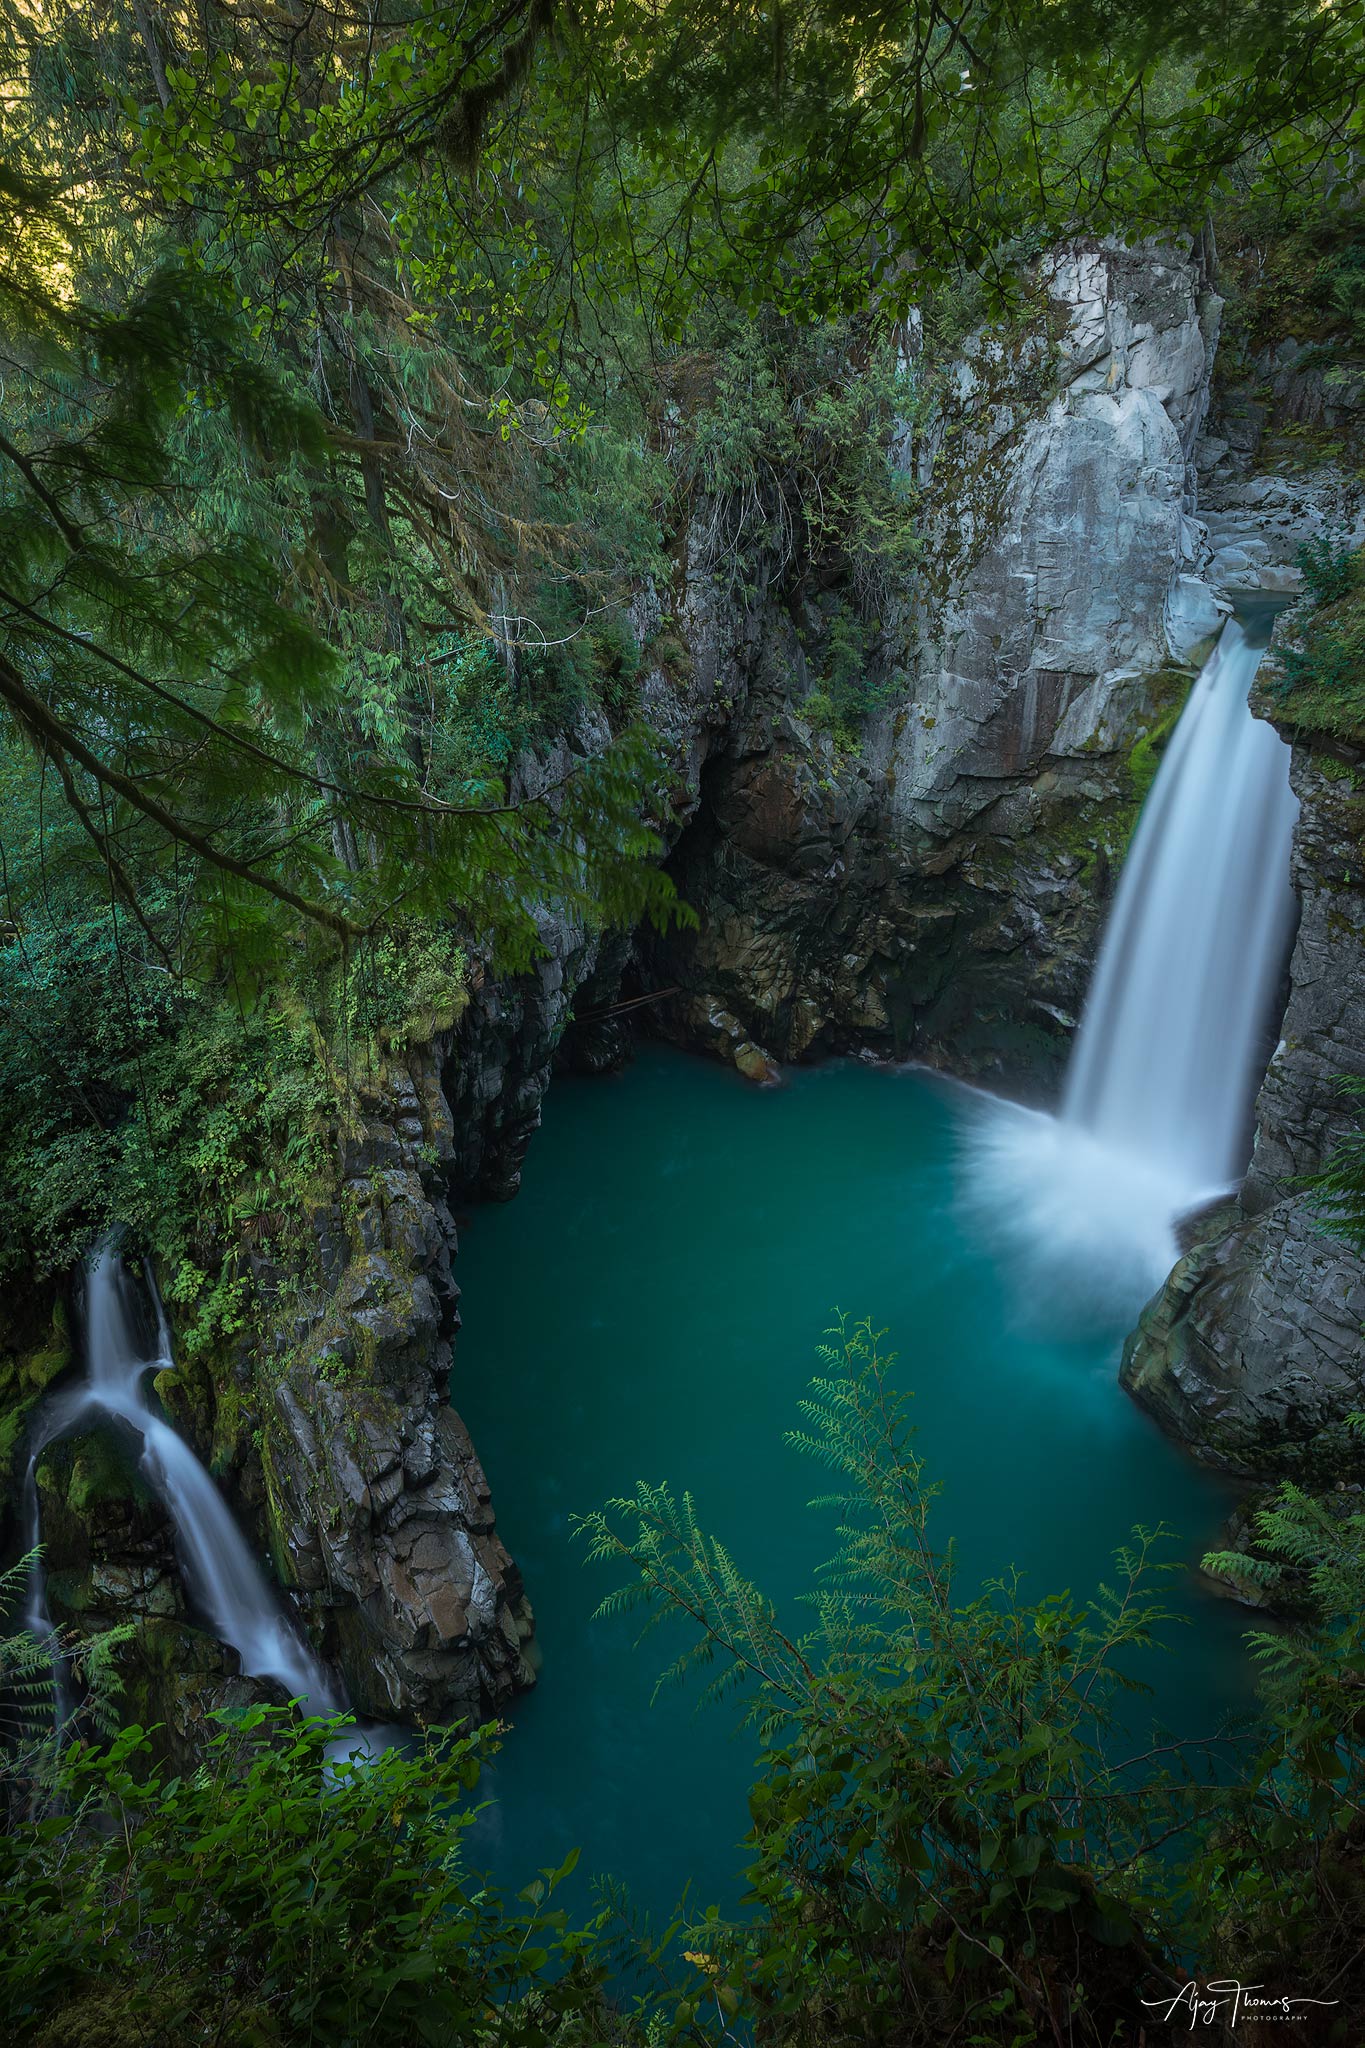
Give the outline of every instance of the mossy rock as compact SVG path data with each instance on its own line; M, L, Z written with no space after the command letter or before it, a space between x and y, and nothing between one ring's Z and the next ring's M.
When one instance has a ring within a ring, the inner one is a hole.
M1198 671L1192 667L1169 665L1155 672L1150 681L1151 715L1129 749L1127 760L1127 774L1133 802L1140 810L1158 773L1165 750L1188 700Z
M148 1730L154 1755L179 1767L193 1767L204 1737L206 1717L221 1711L239 1712L259 1703L279 1703L284 1695L273 1683L245 1676L234 1653L205 1631L178 1617L151 1615L140 1618L128 1640L118 1646L114 1659L123 1690L119 1705L124 1724L138 1724Z
M99 1981L85 1988L75 1987L63 1998L60 2010L47 2017L29 2037L33 2048L181 2048L185 2040L185 2011L192 1995L172 1979L134 1982L115 1978ZM279 2038L266 2012L237 2015L253 2031L235 2036L267 2043Z
M139 1510L158 1508L157 1496L140 1471L134 1441L112 1426L96 1425L78 1435L62 1438L45 1449L38 1463L37 1480L41 1495L57 1498L72 1515L85 1519L107 1502L125 1503Z
M10 1344L0 1351L0 1514L7 1510L16 1499L23 1475L18 1469L30 1420L41 1397L74 1362L65 1304L59 1299L52 1304L47 1324L38 1341L21 1346L9 1331Z

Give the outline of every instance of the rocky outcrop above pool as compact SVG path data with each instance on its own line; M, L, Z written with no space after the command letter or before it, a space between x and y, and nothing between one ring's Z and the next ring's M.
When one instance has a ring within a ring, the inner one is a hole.
M1359 1449L1340 1427L1345 1416L1365 1404L1365 1263L1350 1247L1324 1230L1321 1220L1304 1203L1291 1198L1252 1218L1238 1217L1227 1231L1189 1252L1145 1312L1124 1352L1122 1383L1169 1431L1189 1444L1203 1461L1240 1475L1263 1478L1291 1474L1319 1481L1356 1468Z
M450 1267L457 1240L439 1171L453 1160L453 1126L436 1057L426 1052L395 1063L362 1097L365 1125L345 1140L340 1201L319 1223L319 1254L331 1263L329 1296L305 1329L295 1328L279 1370L255 1376L263 1389L261 1449L269 1531L281 1573L311 1621L313 1638L339 1663L353 1705L371 1716L444 1722L488 1717L534 1677L524 1654L534 1631L521 1576L496 1532L488 1483L459 1416L448 1404L458 1293Z
M702 770L701 803L673 861L681 892L700 911L700 928L642 949L645 984L681 990L657 1014L671 1035L727 1055L754 1046L788 1060L855 1043L1034 1084L1062 1059L1142 789L1130 752L1178 706L1188 682L1187 661L1224 615L1197 571L1203 536L1194 519L1193 449L1206 403L1220 308L1192 255L1093 247L1055 257L1042 280L1036 324L1007 344L980 340L955 369L944 410L922 441L906 433L898 454L925 497L926 552L911 586L889 607L868 663L869 710L856 731L831 729L823 683L850 600L848 564L809 562L697 649L698 671L738 706Z
M1301 907L1280 1039L1257 1100L1255 1148L1250 1172L1225 1229L1187 1253L1145 1313L1125 1350L1121 1379L1138 1400L1207 1462L1250 1476L1335 1477L1353 1463L1339 1424L1347 1414L1365 1407L1365 1258L1329 1228L1301 1180L1321 1168L1338 1141L1359 1126L1358 1105L1340 1089L1342 1076L1365 1077L1365 877L1359 859L1365 804L1359 789L1361 761L1350 748L1299 738L1293 748L1291 776L1301 807L1294 845L1293 878ZM1262 675L1274 686L1273 650ZM1261 689L1262 708L1274 708L1274 697Z

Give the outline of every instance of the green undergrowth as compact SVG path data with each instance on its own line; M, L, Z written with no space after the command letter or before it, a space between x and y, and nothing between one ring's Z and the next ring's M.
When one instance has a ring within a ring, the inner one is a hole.
M1220 375L1247 371L1258 354L1288 339L1332 348L1338 358L1343 348L1365 353L1365 246L1355 213L1322 206L1310 192L1272 208L1249 203L1224 205L1217 223L1219 248L1218 285L1225 302L1220 339Z
M856 603L840 597L823 622L819 642L812 649L815 682L798 705L799 714L818 732L828 735L841 753L857 753L865 720L905 690L905 678L889 675L879 657L882 629L880 617L865 618Z
M59 943L55 928L17 931L3 949L9 1015L21 1028L0 1032L0 1066L13 1112L0 1135L0 1275L39 1282L67 1271L100 1232L117 1221L155 1258L186 1362L218 1350L246 1328L253 1308L247 1251L286 1262L308 1239L308 1213L338 1193L338 1137L359 1118L358 1090L380 1079L391 1053L453 1024L466 1001L467 957L450 932L432 924L392 925L341 965L317 964L301 952L269 989L240 1004L232 983L175 985L101 915L69 922Z
M1309 605L1298 634L1279 651L1278 671L1270 690L1279 721L1304 735L1317 735L1354 745L1365 745L1365 551L1350 551L1330 536L1300 551Z

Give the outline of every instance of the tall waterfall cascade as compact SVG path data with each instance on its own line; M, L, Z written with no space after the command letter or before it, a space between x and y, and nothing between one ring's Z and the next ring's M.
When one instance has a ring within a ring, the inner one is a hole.
M46 1444L88 1419L117 1418L141 1437L140 1470L169 1512L188 1589L221 1641L237 1651L246 1674L273 1679L320 1716L342 1710L334 1687L287 1617L206 1468L176 1431L153 1410L144 1391L144 1375L172 1364L169 1330L156 1288L148 1279L157 1325L154 1348L140 1337L136 1285L114 1243L107 1240L90 1256L85 1273L86 1383L59 1398L45 1416L43 1436L30 1457L24 1489L29 1546L36 1547L40 1536L36 1466ZM41 1566L31 1581L26 1626L44 1639L53 1633Z
M1249 714L1246 699L1263 651L1235 620L1227 625L1187 702L1140 820L1124 869L1069 1069L1062 1114L1110 1150L1145 1160L1183 1192L1187 1209L1233 1185L1247 1165L1251 1104L1264 1060L1265 1035L1296 915L1288 862L1298 806L1289 785L1289 750L1271 725Z
M1160 1285L1178 1256L1177 1221L1235 1187L1250 1158L1253 1107L1295 919L1289 860L1298 806L1289 783L1290 750L1270 724L1251 715L1247 699L1265 642L1230 620L1191 690L1138 823L1104 937L1056 1118L994 1101L982 1109L969 1138L968 1202L1003 1247L1070 1279L1074 1291L1130 1308Z

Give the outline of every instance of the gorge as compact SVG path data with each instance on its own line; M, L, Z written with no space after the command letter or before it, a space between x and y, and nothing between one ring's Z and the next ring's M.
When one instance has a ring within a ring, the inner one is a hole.
M474 1846L513 1885L538 1854L584 1850L591 1873L624 1881L635 1905L665 1922L689 1883L731 1900L749 1757L724 1727L649 1702L654 1674L620 1622L593 1617L594 1589L571 1536L571 1515L639 1469L676 1471L779 1596L795 1595L819 1563L795 1461L779 1445L805 1384L812 1341L835 1304L875 1299L894 1330L912 1334L901 1369L970 1585L1004 1549L1041 1586L1102 1577L1133 1523L1164 1523L1194 1565L1234 1496L1196 1473L1116 1396L1113 1361L1137 1309L1177 1261L1176 1226L1235 1186L1249 1157L1248 1115L1291 935L1289 750L1246 704L1270 624L1225 626L1174 727L1121 875L1057 1118L927 1079L923 1069L846 1062L790 1072L776 1092L693 1065L681 1053L641 1052L611 1083L562 1079L515 1205L476 1209L466 1233L468 1334L460 1339L465 1417L488 1465L504 1531L541 1601L542 1696L520 1707ZM35 1522L37 1461L52 1440L114 1419L141 1440L140 1469L166 1504L188 1592L241 1667L326 1716L341 1706L334 1686L283 1614L206 1470L139 1392L144 1374L175 1369L159 1297L142 1303L113 1243L89 1261L80 1302L87 1383L39 1414L27 1488ZM1236 1616L1192 1589L1181 1602L1192 1645L1156 1665L1150 1711L1181 1737L1209 1733L1250 1702ZM1033 1477L1040 1437L1067 1516L1040 1516ZM529 1258L541 1280L529 1308L515 1282ZM732 1263L743 1270L752 1310L736 1315ZM30 1625L47 1622L38 1576Z
M657 669L645 690L683 779L680 884L707 912L696 936L642 941L631 969L621 948L551 918L544 963L520 984L475 986L454 1029L374 1079L365 1127L343 1141L349 1226L317 1218L331 1303L314 1325L339 1374L299 1357L271 1392L271 1526L286 1585L359 1708L382 1719L496 1702L527 1681L526 1539L511 1529L516 1567L492 1532L483 1472L441 1402L454 1230L440 1192L514 1193L557 1045L561 1064L614 1067L623 1047L613 1008L625 970L644 982L643 1015L683 1044L720 1052L750 1079L777 1078L776 1060L861 1042L885 1057L909 1027L911 1055L1033 1088L1080 1001L1099 927L1094 882L1120 883L1057 1121L1025 1109L914 1110L930 1136L903 1192L846 1197L856 1245L883 1201L905 1231L782 1334L798 1370L832 1301L897 1303L901 1261L967 1260L1033 1387L1071 1371L1090 1402L1121 1403L1102 1366L1177 1258L1176 1223L1230 1191L1249 1151L1249 1113L1292 922L1288 749L1244 704L1269 624L1226 625L1169 736L1127 860L1122 839L1136 813L1117 736L1183 695L1172 667L1155 699L1142 660L1171 663L1220 609L1190 573L1192 476L1216 322L1192 264L1112 250L1059 264L1049 286L1068 314L1063 394L1008 426L1007 510L972 561L955 601L961 637L923 650L914 709L872 712L866 746L850 757L802 717L803 643L823 630L763 601L739 624L694 571L685 608L694 665L683 680ZM89 1395L29 1449L31 1491L45 1437L85 1431L99 1405L149 1433L144 1464L167 1503L193 1601L252 1672L330 1705L334 1686L277 1611L195 1454L134 1392L155 1364L171 1414L204 1442L203 1410L184 1410L163 1324L157 1360L138 1351L119 1262L106 1253L90 1269ZM560 1414L553 1388L563 1373L615 1401L625 1390L589 1341L520 1323L497 1338L496 1300L518 1300L497 1261L554 1267L523 1197L495 1221L480 1209L469 1249L475 1325L456 1350L452 1393L485 1458L495 1447L494 1496L538 1529L551 1444L574 1441L583 1402ZM1193 1559L1232 1503L1200 1491L1137 1426L1131 1520L1173 1486L1173 1518ZM588 1497L565 1501L533 1554L558 1612L546 1691L596 1696L562 1618L577 1610L562 1515L612 1483L606 1469ZM133 1612L173 1569L142 1516L131 1545L145 1559L119 1594L119 1559L92 1560L76 1612ZM809 1253L786 1250L757 1294L771 1302L786 1256L836 1272L823 1166L802 1199L815 1233ZM950 1357L982 1357L981 1338L942 1301L928 1311L935 1383L951 1387ZM875 1157L873 1089L914 1096L923 1082L849 1074L852 1158ZM1239 1680L1230 1624L1203 1601L1199 1633L1228 1645L1222 1675L1181 1679L1202 1706ZM550 1430L545 1454L515 1455L540 1355L557 1366L532 1403ZM1069 1570L1099 1572L1126 1524L1097 1515L1091 1555L1068 1533ZM1115 562L1090 546L1112 502L1132 602L1107 602ZM593 1235L628 1268L656 1227L623 1239L623 1211L602 1210ZM677 1310L680 1385L691 1353L731 1341ZM72 1481L50 1470L46 1495L54 1530L71 1527ZM833 1079L815 1094L813 1153L827 1161ZM614 1128L623 1080L578 1113ZM347 1379L366 1355L366 1402L357 1438ZM734 1420L732 1455L763 1460L770 1446ZM663 1229L688 1264L707 1257L676 1216ZM940 1035L967 1004L977 1016L944 1063ZM952 694L957 729L937 740L933 690ZM1018 1316L1021 1295L1043 1285L1051 1301L1041 1324ZM1004 895L989 848L1009 844L1017 854ZM967 689L962 671L985 658L998 684ZM528 1737L528 1782L557 1797ZM902 1321L922 1333L926 1309L910 1296ZM576 1173L592 1178L585 1136L572 1147ZM1003 649L1031 664L1006 685ZM53 1557L59 1583L72 1584L59 1533ZM558 1726L562 1703L520 1710ZM645 1442L622 1441L620 1480ZM485 1389L517 1389L506 1417ZM742 1187L770 1172L756 1149ZM744 1205L726 1227L744 1243ZM517 1771L518 1732L500 1774ZM702 1178L724 1176L716 1148ZM616 1440L600 1415L587 1434Z
M1289 2016L1279 2038L1214 2015L1225 2048L1352 2048L1365 2018L1365 551L1365 242L1358 216L1365 3L1098 10L584 7L212 8L0 8L0 1574L0 2011L35 2048L714 2048L1167 2047L1202 1980L1272 1986Z

